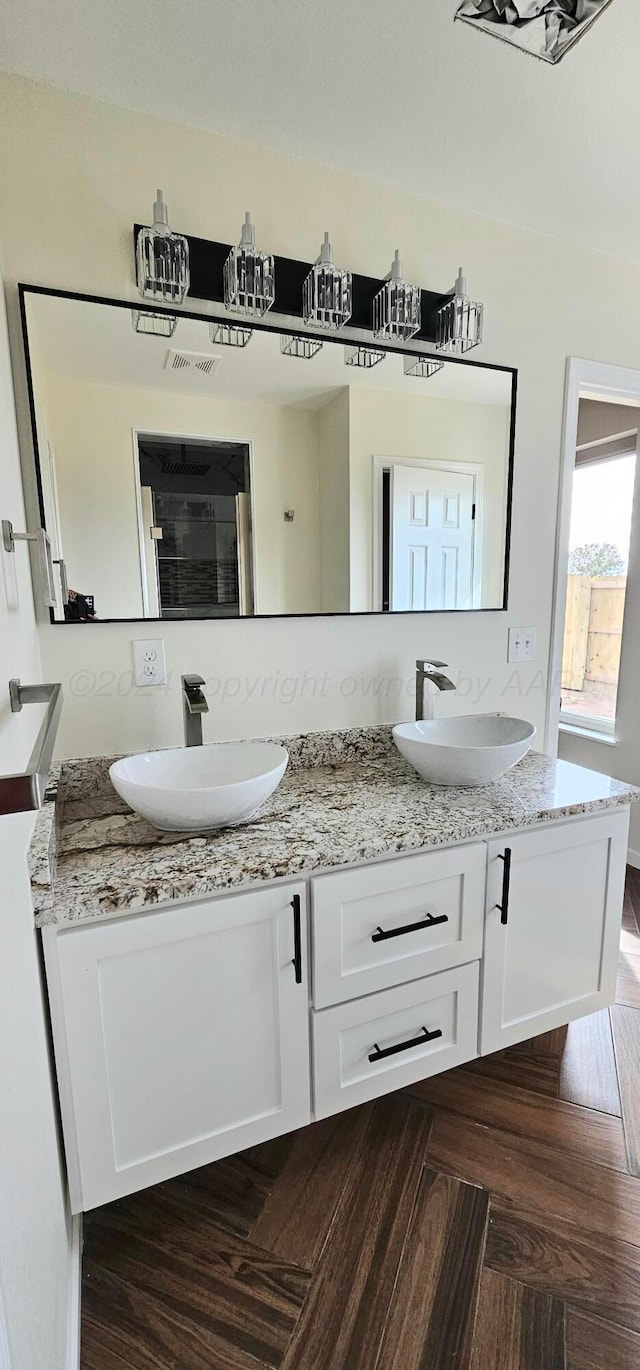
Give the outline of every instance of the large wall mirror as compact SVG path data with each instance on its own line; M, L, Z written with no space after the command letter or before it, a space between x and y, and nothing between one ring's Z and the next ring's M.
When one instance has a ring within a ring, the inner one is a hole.
M406 374L419 357L412 345L353 357L347 365L345 343L326 336L312 358L282 352L282 334L272 326L255 326L245 347L210 339L211 318L187 314L137 318L129 304L22 287L22 297L42 512L58 568L55 622L190 618L494 609L506 608L516 372L466 361L446 361L434 375ZM170 337L136 330L142 326L174 328Z

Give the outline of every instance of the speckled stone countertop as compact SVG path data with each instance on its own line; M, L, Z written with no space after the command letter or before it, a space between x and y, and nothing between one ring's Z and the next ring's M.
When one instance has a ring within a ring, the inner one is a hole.
M144 907L216 893L282 877L292 877L391 855L529 827L563 817L598 811L640 800L640 790L597 773L532 752L502 780L480 789L440 788L425 784L395 750L389 726L336 733L318 733L284 740L291 760L281 785L256 818L247 825L201 835L161 833L130 811L112 788L107 774L112 757L63 763L48 792L51 797L39 814L29 855L36 924L41 926L121 914Z

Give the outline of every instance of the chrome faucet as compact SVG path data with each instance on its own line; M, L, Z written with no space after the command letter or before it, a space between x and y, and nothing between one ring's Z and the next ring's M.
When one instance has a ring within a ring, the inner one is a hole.
M418 659L416 663L416 721L434 718L434 690L445 691L455 690L455 684L440 670L448 664L432 659ZM432 688L426 689L427 681Z
M208 711L208 703L201 687L206 683L199 674L187 674L181 676L185 746L202 745L203 740L202 723L202 715Z

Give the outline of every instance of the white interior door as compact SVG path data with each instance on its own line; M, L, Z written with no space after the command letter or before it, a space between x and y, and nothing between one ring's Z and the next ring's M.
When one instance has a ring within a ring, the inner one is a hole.
M439 610L473 607L473 574L475 478L472 474L430 466L392 464L391 469L391 520L390 607L394 610Z

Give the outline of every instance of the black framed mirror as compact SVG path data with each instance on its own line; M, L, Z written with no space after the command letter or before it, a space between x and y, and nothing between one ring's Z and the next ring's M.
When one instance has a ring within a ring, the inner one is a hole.
M381 347L370 338L283 330L281 322L232 320L221 308L216 314L143 308L132 303L25 285L20 290L41 511L58 571L54 622L169 620L377 613L499 610L507 608L517 371L465 359L428 356L418 343Z

